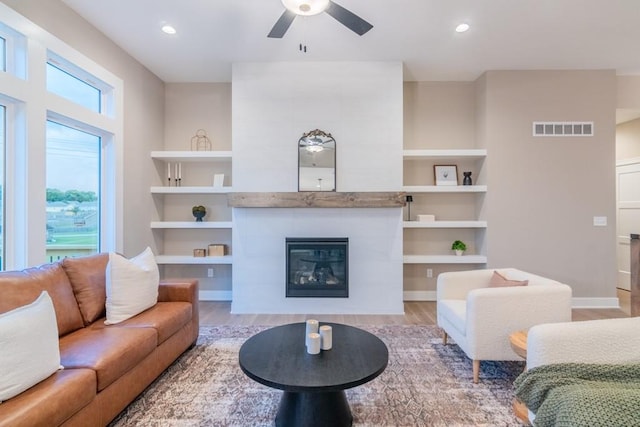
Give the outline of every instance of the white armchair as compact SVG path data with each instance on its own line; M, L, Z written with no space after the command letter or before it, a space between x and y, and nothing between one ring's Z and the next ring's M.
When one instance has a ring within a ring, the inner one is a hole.
M571 289L568 285L546 278L512 268L450 272L439 274L437 281L437 325L444 330L443 338L445 345L449 335L473 362L473 382L478 383L481 360L521 360L510 346L509 335L513 332L529 328L538 324L556 322L566 322L571 320ZM528 286L496 287L488 287L494 270L511 280L529 280Z

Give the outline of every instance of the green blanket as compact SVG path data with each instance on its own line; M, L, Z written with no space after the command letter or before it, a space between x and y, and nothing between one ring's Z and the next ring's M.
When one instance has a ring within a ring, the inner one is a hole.
M640 364L611 365L566 363L540 366L525 372L518 377L514 383L516 396L535 414L534 426L539 427L575 427L582 426L594 427L598 426L607 427L621 426L628 427L640 427Z

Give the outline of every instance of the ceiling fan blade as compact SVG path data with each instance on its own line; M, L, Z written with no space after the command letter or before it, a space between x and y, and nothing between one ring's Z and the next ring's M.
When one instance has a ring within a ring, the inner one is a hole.
M330 1L326 11L328 14L354 32L361 36L370 30L374 26L363 19L341 6L332 1Z
M268 35L269 38L282 38L288 29L295 18L296 14L292 12L286 9L281 16L275 24L271 31Z

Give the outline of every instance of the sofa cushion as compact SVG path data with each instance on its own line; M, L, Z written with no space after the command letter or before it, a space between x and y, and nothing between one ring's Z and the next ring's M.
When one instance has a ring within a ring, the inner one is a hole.
M187 302L159 302L153 307L129 319L117 324L117 326L126 327L146 327L155 329L158 336L158 345L162 343L191 321L192 317L192 305Z
M105 287L105 271L109 257L107 253L105 253L88 256L75 258L67 257L62 262L62 266L68 276L85 325L89 324L105 315L106 294Z
M96 371L98 391L101 391L142 361L146 357L154 351L157 345L157 335L155 330L151 328L121 328L110 326L106 326L101 322L96 322L91 325L66 336L60 339L60 347L61 361L65 369L76 368L89 368Z
M466 300L452 299L438 301L438 309L444 318L445 317L462 335L466 335Z
M150 248L147 247L145 251L133 258L127 259L117 253L110 253L106 271L106 324L113 324L121 322L140 313L156 304L158 299L159 273L155 258Z
M52 426L60 425L91 402L96 394L96 376L94 370L84 369L70 369L58 371L46 379L13 398L0 404L0 427L19 427Z
M83 321L69 279L60 263L54 263L19 271L12 271L0 273L0 313L2 313L33 302L43 291L47 291L53 303L59 336L62 336L83 327Z
M52 301L45 290L35 301L28 305L13 310L0 315L0 403L17 395L50 376L60 368L60 355L58 345L58 334Z

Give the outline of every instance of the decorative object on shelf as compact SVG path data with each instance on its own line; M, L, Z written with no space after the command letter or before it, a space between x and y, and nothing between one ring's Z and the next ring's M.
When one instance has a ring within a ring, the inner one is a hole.
M204 206L198 205L200 206L193 206L192 209L192 213L195 218L196 218L196 222L202 222L203 218L206 214L206 209Z
M216 187L223 187L224 181L224 174L214 174L213 186Z
M406 198L405 198L408 210L407 217L407 221L411 221L411 217L410 210L411 204L413 201L413 196L411 195L406 195Z
M468 171L467 172L463 172L464 177L463 180L463 185L468 186L472 185L472 177L471 179L472 172Z
M434 165L435 184L438 186L458 186L457 175L457 165Z
M316 129L303 134L298 141L299 181L298 191L336 191L336 178L335 174L336 156L336 142L332 135L321 130Z
M211 244L209 245L208 246L208 256L212 257L213 256L224 256L226 251L226 248L224 244Z
M175 186L177 187L181 186L182 172L182 167L181 163L176 163L174 166L174 176ZM171 172L172 168L171 162L167 162L167 168L168 186L171 186L172 176Z
M206 255L206 251L207 250L198 248L193 250L193 256L196 257L205 257Z
M467 248L466 244L460 240L455 240L452 244L451 249L454 250L457 256L461 256Z
M419 214L421 215L417 215L417 220L420 222L431 222L435 221L435 215L431 214Z
M198 129L195 135L191 139L191 151L212 151L212 145L211 141L207 136L206 130L202 129Z

